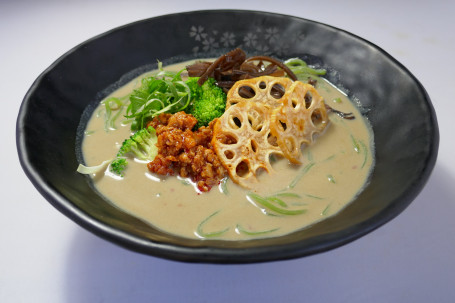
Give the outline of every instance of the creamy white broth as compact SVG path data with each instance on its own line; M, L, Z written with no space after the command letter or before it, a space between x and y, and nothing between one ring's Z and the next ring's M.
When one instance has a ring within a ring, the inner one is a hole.
M124 178L113 175L108 169L104 172L93 175L93 182L98 191L116 206L125 211L164 231L185 237L194 238L212 237L227 240L248 239L283 235L306 227L335 214L349 204L364 187L374 164L374 153L372 133L368 124L351 101L331 84L323 80L318 82L318 91L324 98L326 103L337 110L354 113L356 120L344 120L332 112L329 116L331 122L324 134L317 138L314 144L304 149L304 160L302 165L292 165L285 159L279 159L273 163L274 174L262 174L257 187L251 190L244 189L228 180L226 186L214 187L209 193L198 193L190 181L174 176L159 176L149 172L145 163L130 159ZM123 125L118 121L116 130L105 131L102 104L95 111L88 124L82 146L83 155L86 165L97 165L105 160L114 158L122 142L131 135L130 124ZM292 210L305 210L304 214L280 216L266 215L260 205L245 196L250 191L265 197L280 192L295 194L282 198ZM143 75L108 96L123 97L139 86ZM165 67L169 70L178 70L189 63ZM295 184L294 188L289 188L289 184Z

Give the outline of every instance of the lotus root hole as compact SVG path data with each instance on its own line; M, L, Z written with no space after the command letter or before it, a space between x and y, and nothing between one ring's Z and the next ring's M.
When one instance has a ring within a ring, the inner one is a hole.
M319 110L314 110L311 116L311 119L314 126L318 127L319 126L323 123L321 114Z
M278 126L283 133L287 128L287 127L286 123L280 120L279 119L279 123Z
M261 122L263 121L256 121L258 120L253 118L250 114L248 117L248 122L252 129L258 132L260 132L262 130L263 124Z
M230 160L234 158L235 154L234 152L230 150L226 150L225 152L224 150L224 154L227 159Z
M229 119L229 124L232 129L237 129L241 128L242 124L241 118L240 118L236 116L231 116L231 119Z
M234 136L230 135L222 135L218 137L218 139L220 142L220 143L228 145L236 144L239 141Z
M280 84L277 83L273 85L270 91L270 94L273 98L278 99L282 98L284 96L285 92L285 88Z
M238 88L238 92L239 96L246 99L250 99L254 97L256 94L255 90L252 87L245 85Z
M267 139L268 143L273 146L277 147L278 145L276 136L274 136L270 133L269 132Z
M305 95L304 100L305 98L305 107L308 108L310 107L312 103L313 97L311 93L312 92L307 92Z
M239 163L236 168L236 174L240 177L244 177L248 174L249 170L249 167L247 162L245 161L243 161Z
M261 89L265 89L266 87L266 83L263 81L262 80L259 84L259 88Z
M252 151L255 153L257 153L258 149L258 145L255 140L251 140L250 142Z

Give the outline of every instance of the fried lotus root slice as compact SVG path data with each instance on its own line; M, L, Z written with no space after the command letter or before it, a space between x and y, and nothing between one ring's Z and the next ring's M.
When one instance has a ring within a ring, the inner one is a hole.
M268 76L264 76L255 78L237 81L228 92L227 99L226 108L229 108L231 105L236 104L242 101L251 101L263 103L270 108L274 108L280 105L283 97L287 89L292 85L293 81L287 78Z
M323 98L319 94L313 86L299 81L295 81L282 99L282 106L275 109L272 114L271 119L271 133L277 138L277 142L283 152L285 157L292 163L301 164L302 147L312 144L315 137L323 132L329 122L328 116Z
M271 155L283 155L282 151L276 143L276 138L273 138L270 133L270 119L271 115L270 110L264 104L248 101L244 101L231 106L215 123L213 132L212 145L222 164L226 169L234 182L246 188L251 188L254 184L258 182L257 175L261 169L270 174L273 170L270 161Z

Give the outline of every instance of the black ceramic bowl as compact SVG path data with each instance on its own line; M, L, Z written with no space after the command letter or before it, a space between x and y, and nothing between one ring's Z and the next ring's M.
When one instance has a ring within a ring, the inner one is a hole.
M24 98L17 121L17 144L20 160L25 172L40 193L57 209L80 225L105 239L138 252L183 261L232 263L253 262L294 258L325 251L349 242L372 231L396 216L407 207L420 191L429 177L436 160L439 138L436 116L429 98L423 87L409 71L387 53L371 43L347 32L327 25L295 17L262 12L229 11L202 11L174 14L144 20L115 29L82 43L60 58L39 76ZM191 240L164 233L112 206L94 191L86 177L75 172L80 157L80 137L91 108L115 88L154 66L158 58L166 63L197 57L213 57L238 46L252 54L269 54L283 59L293 56L303 57L310 63L329 69L328 77L359 103L373 127L376 150L376 164L370 183L355 201L338 214L309 228L280 237L247 241Z

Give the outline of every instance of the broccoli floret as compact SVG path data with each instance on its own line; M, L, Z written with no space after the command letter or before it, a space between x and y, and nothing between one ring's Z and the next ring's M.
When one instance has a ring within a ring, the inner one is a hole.
M111 172L112 172L122 177L123 177L123 172L128 164L128 163L125 158L116 158L111 162L110 167Z
M215 79L211 78L207 79L201 87L197 82L199 77L189 77L186 83L189 87L191 92L191 104L185 111L186 113L191 114L199 121L195 127L206 126L214 119L219 117L224 113L226 105L226 95L222 89L215 84Z
M125 158L127 155L131 155L135 157L140 160L147 161L153 161L158 152L158 148L156 147L157 139L156 132L154 128L150 126L150 127L139 130L123 142L117 154L115 159L111 163L110 168L111 172L123 177L123 172L126 168L128 163Z

